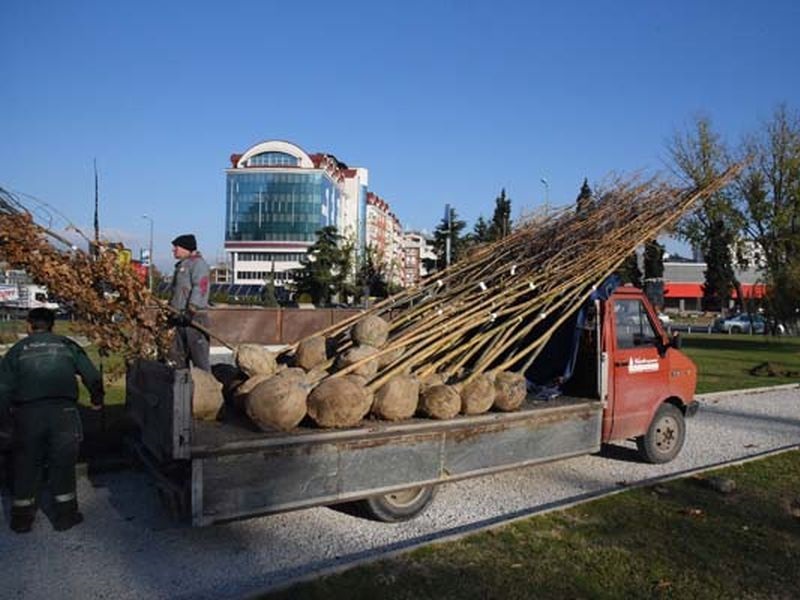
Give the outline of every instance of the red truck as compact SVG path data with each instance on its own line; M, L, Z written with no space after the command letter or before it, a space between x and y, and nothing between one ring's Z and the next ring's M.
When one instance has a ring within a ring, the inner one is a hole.
M385 521L402 521L418 515L431 501L438 484L466 478L599 451L603 443L635 439L642 459L656 464L670 461L681 451L686 435L685 418L695 413L696 366L679 349L679 338L668 338L646 296L638 289L623 286L590 300L564 327L565 350L552 341L527 374L529 380L561 384L557 396L549 386L532 390L520 411L457 417L451 420L414 419L395 423L367 419L360 427L333 431L303 426L290 433L257 431L244 417L231 414L221 422L202 422L191 419L192 382L188 372L147 360L131 364L127 376L127 407L139 429L131 445L156 480L161 496L175 516L197 526L308 507L347 503L366 516Z

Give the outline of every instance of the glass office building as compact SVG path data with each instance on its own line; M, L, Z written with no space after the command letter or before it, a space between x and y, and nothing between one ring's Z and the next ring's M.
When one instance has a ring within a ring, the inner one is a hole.
M317 230L330 225L337 225L340 199L340 191L328 175L322 171L306 172L253 172L249 170L228 174L227 184L226 241L270 241L315 242Z
M234 284L251 284L272 279L278 286L292 283L292 271L301 268L306 251L316 240L316 231L333 224L341 232L360 229L358 220L362 212L360 205L366 193L366 169L350 169L329 154L308 154L296 145L283 141L267 141L252 147L243 154L231 156L231 168L227 169L225 232L225 249L230 255Z

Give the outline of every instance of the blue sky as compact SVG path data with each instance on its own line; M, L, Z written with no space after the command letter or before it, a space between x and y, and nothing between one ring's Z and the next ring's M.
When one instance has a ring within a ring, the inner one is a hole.
M499 189L506 187L515 215L544 203L543 177L549 181L551 204L572 203L585 176L594 184L612 173L665 170L665 141L699 114L708 115L725 138L733 142L768 118L780 102L799 109L800 2L641 1L481 2L460 1L346 2L279 2L270 0L229 2L133 2L4 0L0 5L0 186L42 199L87 232L92 228L94 158L100 173L102 230L137 249L148 242L147 212L155 221L155 260L162 269L171 266L169 241L179 233L194 231L207 257L223 255L225 174L229 155L266 139L289 139L309 152L328 151L350 165L370 168L370 189L390 202L405 227L433 229L449 202L471 226L479 214L490 217Z

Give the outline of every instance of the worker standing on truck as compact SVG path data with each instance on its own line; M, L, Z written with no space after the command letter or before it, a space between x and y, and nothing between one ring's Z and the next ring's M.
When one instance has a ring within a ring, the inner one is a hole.
M206 371L210 371L209 340L207 335L192 325L208 326L207 314L210 277L210 268L197 249L196 237L192 234L185 234L177 237L172 241L173 255L176 261L169 304L174 311L169 323L175 327L175 335L173 339L169 357L179 368L189 367L189 360L192 365Z
M31 531L36 511L37 490L43 466L47 464L54 503L54 528L62 532L82 522L83 518L78 510L75 469L82 430L77 404L78 388L75 375L79 375L90 394L92 406L100 410L105 402L102 377L80 346L72 340L52 332L55 316L51 309L36 308L27 313L28 336L14 345L7 353L0 364L0 413L7 414L10 410L13 423L13 495L10 528L19 534Z

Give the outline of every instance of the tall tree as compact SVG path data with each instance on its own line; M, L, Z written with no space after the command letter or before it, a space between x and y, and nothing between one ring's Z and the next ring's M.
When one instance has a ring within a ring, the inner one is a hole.
M466 222L458 218L455 208L450 208L450 219L443 218L434 231L434 239L433 244L435 252L437 256L437 268L442 269L446 267L446 241L449 235L451 241L450 260L451 264L459 260L464 254L468 246L468 240L462 233L466 226Z
M349 258L340 246L342 239L335 226L327 226L317 232L317 240L308 251L304 261L303 268L296 271L296 279L295 288L298 294L309 294L315 304L328 304L334 294L340 293L349 271Z
M746 253L751 262L763 270L768 287L771 312L781 321L795 321L798 317L797 311L800 306L800 205L800 115L789 111L786 106L779 106L760 132L751 136L743 143L742 154L752 158L740 179L738 189L743 214L745 238L752 244Z
M491 241L494 241L502 239L511 233L512 224L511 217L511 199L507 197L504 187L495 201L495 207L488 234Z
M709 307L719 304L719 308L727 308L734 289L742 290L733 270L733 246L741 226L741 214L737 211L730 187L719 191L701 203L678 224L677 234L703 252L707 266L704 288L704 298L708 299ZM687 184L697 187L706 185L725 170L730 163L730 153L718 134L714 132L710 119L706 117L698 117L689 131L676 133L668 144L667 149L671 159L673 172ZM736 297L741 306L741 292Z

